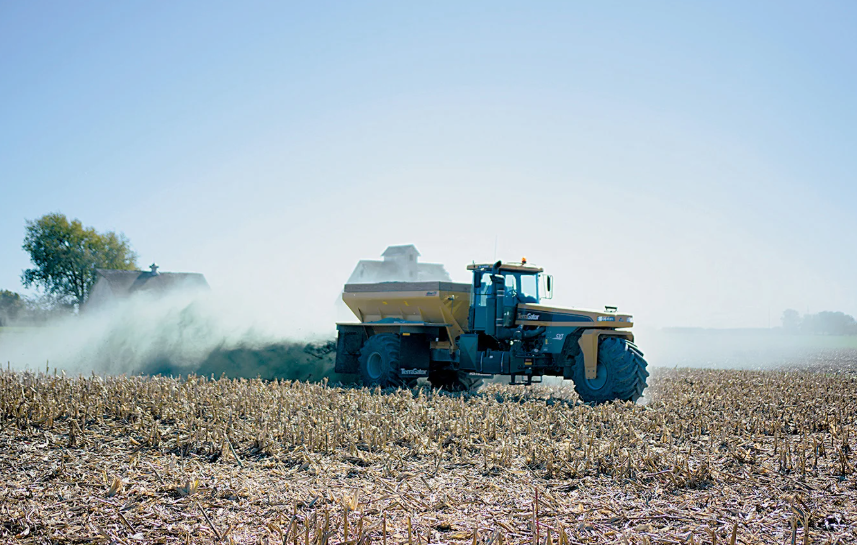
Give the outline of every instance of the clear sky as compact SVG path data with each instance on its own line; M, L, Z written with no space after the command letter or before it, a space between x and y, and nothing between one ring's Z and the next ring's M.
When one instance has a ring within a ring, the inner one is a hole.
M857 2L310 2L54 2L0 3L0 289L18 290L28 257L21 249L25 221L56 210L98 229L124 231L145 266L155 260L165 271L201 271L215 290L276 307L306 330L332 329L332 304L358 259L375 258L390 244L415 243L426 261L443 262L456 280L467 281L466 263L497 258L517 260L524 256L555 274L558 304L593 307L614 303L650 326L775 326L783 309L857 311L857 107Z

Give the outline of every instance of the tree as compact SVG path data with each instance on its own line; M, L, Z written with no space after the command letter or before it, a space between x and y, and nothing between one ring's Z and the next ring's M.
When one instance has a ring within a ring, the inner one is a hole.
M806 333L832 335L852 335L857 334L857 321L853 317L842 312L823 311L816 314L808 314L803 317L801 323L801 330Z
M845 335L850 333L854 330L855 320L852 316L839 312L824 311L817 314L817 321L820 332L833 335Z
M0 326L6 326L23 317L26 311L26 300L17 293L6 290L0 290Z
M782 315L782 319L783 329L790 331L795 331L799 329L801 325L801 319L800 315L797 310L791 309L786 309Z
M34 268L23 270L22 281L25 287L38 286L61 302L80 306L86 299L95 281L95 268L130 270L136 269L136 255L131 249L129 240L122 234L113 232L99 233L92 227L85 227L76 219L70 222L62 213L50 213L34 221L27 221L23 249L29 253Z

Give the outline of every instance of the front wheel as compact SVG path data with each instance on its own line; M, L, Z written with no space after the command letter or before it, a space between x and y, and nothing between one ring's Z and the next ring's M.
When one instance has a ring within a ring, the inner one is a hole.
M649 375L646 362L641 351L632 343L624 338L608 336L600 339L597 361L597 373L594 379L586 379L582 353L578 355L574 368L573 379L576 392L583 401L599 403L613 400L630 401L635 402L642 394L647 385L646 379Z

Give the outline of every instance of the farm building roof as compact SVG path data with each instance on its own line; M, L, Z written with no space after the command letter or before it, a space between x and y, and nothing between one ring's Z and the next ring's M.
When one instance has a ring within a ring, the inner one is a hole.
M208 289L209 285L202 274L196 273L158 272L156 267L149 271L96 269L97 277L97 283L105 282L114 297L123 297L139 291L148 291L165 292L180 289Z

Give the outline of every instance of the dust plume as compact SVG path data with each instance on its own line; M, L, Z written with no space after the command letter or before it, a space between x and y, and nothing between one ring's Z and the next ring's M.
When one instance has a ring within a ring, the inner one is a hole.
M46 365L72 373L127 374L194 374L269 379L280 378L300 380L341 379L333 373L333 338L312 337L300 338L278 319L273 309L251 308L225 301L208 291L173 291L158 297L147 293L137 293L102 310L93 310L55 320L43 327L15 328L0 334L0 360L17 369L44 369Z
M651 328L635 328L636 341L643 351L651 367L686 367L720 369L757 369L790 368L811 365L815 367L829 367L833 369L857 360L857 337L846 335L822 335L789 333L781 328L759 329Z

